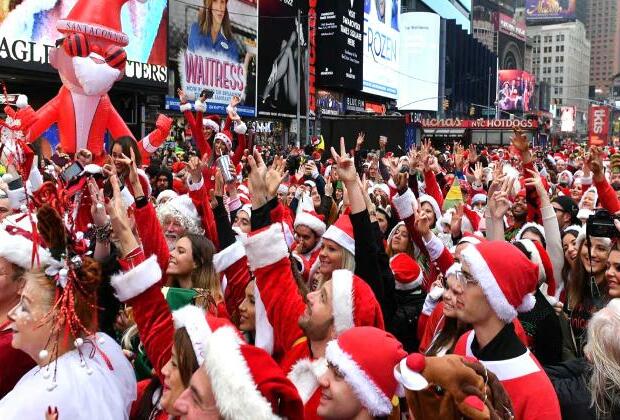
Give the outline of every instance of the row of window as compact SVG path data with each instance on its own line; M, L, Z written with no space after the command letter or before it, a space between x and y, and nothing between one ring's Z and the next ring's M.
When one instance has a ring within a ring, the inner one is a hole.
M561 42L565 41L565 35L563 34L559 34L554 38L556 38L556 42ZM546 35L543 40L546 44L553 41L553 36L551 35ZM535 37L534 35L534 43L540 43L541 37L540 35L536 35Z

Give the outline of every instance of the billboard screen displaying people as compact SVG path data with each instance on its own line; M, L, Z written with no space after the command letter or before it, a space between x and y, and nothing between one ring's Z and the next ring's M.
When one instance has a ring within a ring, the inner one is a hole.
M308 2L300 0L262 0L258 3L259 13L259 34L260 44L264 47L259 49L257 90L258 114L264 116L281 116L292 117L296 115L298 102L300 106L300 112L303 116L306 111L306 91L303 87L309 85L308 64L309 56L306 52L310 41L308 35Z
M0 1L0 66L48 72L56 72L49 63L50 52L55 46L56 40L64 37L57 29L57 21L66 17L78 0L26 0L24 1ZM131 1L124 4L121 10L121 19L122 31L128 36L129 44L124 48L127 55L124 81L134 82L165 88L167 81L168 0L150 0L146 2Z
M499 83L498 94L499 102L499 106L502 111L509 111L526 112L532 109L531 104L535 86L535 77L527 72L520 70L500 70L498 79Z
M232 0L225 2L210 0L205 0L201 7L186 7L185 14L190 17L185 21L185 27L181 28L183 44L176 53L181 87L189 97L198 98L204 89L213 91L213 96L207 103L207 113L225 114L226 107L232 96L240 96L241 104L236 108L241 116L255 116L256 79L257 31L258 21L256 4L248 1Z
M363 91L372 94L393 99L397 99L399 95L399 54L400 32L400 16L401 0L364 0L364 16Z
M545 20L543 21L554 20L575 20L576 6L577 0L526 0L525 5L525 15L527 20L531 22Z

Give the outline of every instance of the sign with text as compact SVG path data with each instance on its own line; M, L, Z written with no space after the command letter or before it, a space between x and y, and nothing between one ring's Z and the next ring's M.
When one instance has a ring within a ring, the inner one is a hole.
M598 106L592 105L589 110L588 126L589 130L589 145L594 146L602 146L607 145L609 136L610 114L610 109L606 106Z
M577 0L564 0L560 1L538 0L525 0L525 14L526 18L529 22L542 21L559 21L574 20L575 18ZM596 7L595 2L592 2L592 7Z
M39 0L0 2L0 66L37 71L57 72L49 63L50 52L55 48L56 41L64 37L57 29L57 22L68 14L78 0L61 0L57 1ZM164 87L167 82L167 43L168 21L168 0L150 0L146 2L128 2L121 8L121 17L122 31L129 37L129 44L124 48L127 54L124 82L135 83Z
M365 103L366 102L362 99L349 96L345 98L345 111L348 112L366 112Z
M327 0L319 0L317 8L318 20L317 25L317 46L319 77L320 85L327 87L335 86L353 90L362 90L363 48L364 0L339 1Z
M538 120L521 120L515 119L511 120L503 119L498 120L492 119L491 120L481 119L474 120L454 118L444 119L436 119L423 119L417 120L423 128L438 128L461 129L512 129L516 128L525 129L534 129L538 128Z

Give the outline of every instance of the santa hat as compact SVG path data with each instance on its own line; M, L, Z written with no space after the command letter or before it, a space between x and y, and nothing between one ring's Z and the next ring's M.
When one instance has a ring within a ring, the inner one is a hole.
M249 204L245 204L237 211L243 211L249 216L247 217L251 219L252 211L252 205L248 203Z
M401 344L394 336L387 332L373 327L358 327L346 331L335 340L330 341L327 346L325 355L327 362L336 368L364 408L373 416L387 416L393 411L392 399L398 388L398 384L393 374L393 368L407 355Z
M375 184L371 187L368 190L369 195L374 194L375 190L379 190L389 197L390 195L390 189L388 185L384 183L378 183L376 184Z
M128 36L122 32L121 21L121 8L128 0L110 0L104 1L78 0L66 18L58 20L57 25L58 31L65 34L70 33L80 33L109 41L122 47L127 46L129 42Z
M219 116L217 115L210 115L203 118L203 126L210 128L210 129L216 133L219 133L220 129L221 120Z
M415 260L405 253L398 253L391 258L389 264L395 278L395 288L398 290L412 290L417 288L422 284L423 278L422 270Z
M535 263L538 267L538 282L541 284L545 282L548 284L547 293L550 297L555 295L556 284L553 272L553 265L547 252L540 242L527 239L522 239L517 241L522 244L525 249L531 254L531 261Z
M179 195L184 195L188 193L188 189L187 184L184 180L177 177L174 177L172 181L172 189Z
M353 229L349 215L343 214L338 218L336 222L327 229L323 235L323 239L327 239L331 240L345 249L353 255L355 255L355 242L353 233Z
M324 222L324 216L318 214L314 211L305 211L305 210L297 214L294 223L294 228L300 225L306 226L316 233L319 236L323 236L326 230L326 225Z
M220 415L226 420L247 419L303 419L303 404L295 387L271 357L262 349L245 343L232 327L222 327L212 333L204 346L204 362L201 368L206 370Z
M219 140L223 141L226 146L228 151L232 150L232 135L230 131L231 130L225 129L216 134L214 138L214 140Z
M462 238L458 241L457 245L459 245L465 243L476 245L480 244L482 242L486 241L486 238L478 234L468 232L464 232Z
M167 189L169 190L164 190L160 192L157 196L156 201L156 205L158 205L164 200L171 199L178 196L178 195L175 191L171 190Z
M172 172L175 174L177 174L186 168L187 164L185 162L177 161L179 162L175 162L172 166Z
M476 193L471 199L471 203L470 203L472 206L478 203L482 203L486 205L487 201L487 195L483 193Z
M545 232L544 233L544 228L542 225L532 222L528 222L523 225L519 230L515 236L515 239L518 240L522 239L523 234L528 230L533 229L542 237L544 241L546 241Z
M190 340L195 355L199 365L203 364L205 360L205 347L207 342L210 338L211 334L222 326L233 326L227 319L218 318L211 316L207 316L203 308L192 305L187 305L171 313L174 321L175 329L185 328Z
M499 318L508 324L517 316L517 312L528 312L534 307L535 301L533 294L537 287L538 277L538 267L533 263L515 246L505 241L486 241L474 246L468 246L461 253L461 261L467 265L473 278L478 281L491 307Z
M585 197L588 193L593 193L594 195L594 205L595 207L598 201L598 192L596 187L595 186L591 186L584 192L580 200L579 204L578 206L580 210L581 208L582 210ZM579 215L578 218L580 218Z
M33 228L29 215L22 213L18 213L7 216L0 225L0 256L10 262L26 270L33 268L38 268L36 260L33 262ZM41 241L37 249L40 268L44 268L52 262L52 257ZM32 219L36 224L36 215L32 214Z
M568 179L567 185L570 186L573 184L573 175L570 171L566 170L565 170L561 172L557 175L558 183L559 183L562 178L565 177Z
M283 183L281 183L278 187L277 193L279 194L286 195L288 192L289 187L287 184Z
M332 288L332 312L336 334L339 335L343 332L356 326L372 326L384 329L384 323L380 306L372 290L368 284L350 271L343 269L333 271L331 280Z
M420 207L421 207L423 203L427 203L431 205L432 208L435 215L436 222L437 222L441 219L442 215L440 208L435 198L427 194L421 194L418 201L419 201Z
M172 198L157 209L158 220L163 224L166 218L170 216L180 221L180 222L185 228L187 232L197 234L202 234L203 232L201 225L201 221L198 212L191 199L188 195L179 195L179 196Z

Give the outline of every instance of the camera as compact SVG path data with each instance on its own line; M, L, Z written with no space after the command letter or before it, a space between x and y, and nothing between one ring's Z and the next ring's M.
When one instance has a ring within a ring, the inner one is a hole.
M586 236L610 238L620 237L620 233L614 224L614 220L620 220L620 216L612 215L605 209L600 209L588 218L586 225Z
M287 157L286 164L286 170L288 170L291 175L295 174L295 173L299 168L302 163L302 159L300 155L290 155Z
M209 99L213 98L214 94L214 91L212 90L207 89L203 89L200 94L200 97L204 97L205 99Z

